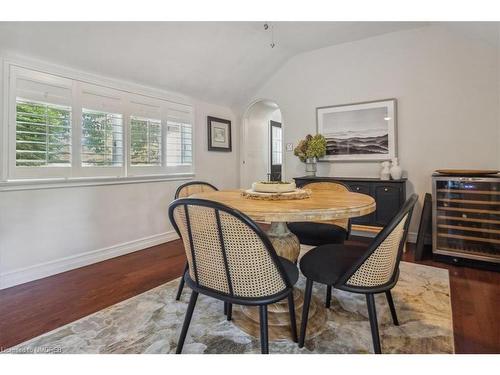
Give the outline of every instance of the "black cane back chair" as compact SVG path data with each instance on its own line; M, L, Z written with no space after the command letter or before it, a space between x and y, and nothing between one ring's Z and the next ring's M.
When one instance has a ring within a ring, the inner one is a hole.
M297 222L287 223L289 230L297 236L301 244L314 246L318 246L328 244L342 244L348 237L350 232L351 224L349 219L338 219L334 220L313 222ZM333 192L349 192L350 188L341 182L327 181L329 182L314 182L306 185L303 187L312 190L312 192L317 191L325 190Z
M277 255L269 239L260 227L244 214L220 203L199 199L184 198L173 201L169 207L169 217L175 229L183 240L189 267L184 276L186 284L193 289L177 347L177 353L181 353L183 345L197 299L199 293L224 301L228 308L228 319L233 304L260 306L261 352L268 354L267 305L288 298L292 339L297 342L293 296L293 285L298 281L298 269L293 263Z
M186 198L194 194L205 192L214 191L218 191L218 189L214 186L209 183L201 181L191 181L183 184L178 187L175 193L175 199ZM184 279L182 276L179 283L178 290L176 296L176 300L180 300L184 286ZM183 273L184 276L188 268L188 263L186 262ZM225 307L225 314L226 312L226 305Z
M308 315L313 283L318 282L342 290L366 295L370 323L375 354L381 352L375 304L374 294L385 293L389 306L394 325L399 325L391 291L398 281L399 273L399 265L406 239L414 205L418 199L417 195L413 194L389 223L374 239L368 248L349 245L325 245L314 248L303 256L300 262L300 269L307 279L299 342L299 348L304 346Z
M317 246L329 244L341 244L348 239L351 229L351 223L349 219L338 219L334 220L313 222L295 222L287 223L289 230L297 236L301 244L313 246ZM347 192L351 191L347 185L338 181L329 181L325 182L313 182L307 184L303 187L314 191L326 190L332 192ZM331 287L327 286L325 305L328 309L330 307L331 295Z

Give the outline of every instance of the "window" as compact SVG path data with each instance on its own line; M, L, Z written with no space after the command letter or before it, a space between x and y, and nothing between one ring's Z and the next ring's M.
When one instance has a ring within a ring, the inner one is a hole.
M81 163L83 167L96 166L106 166L121 167L123 164L123 120L121 114L110 113L91 110L87 109L82 109Z
M167 166L192 165L192 126L188 123L179 121L169 120L167 123Z
M281 165L282 163L282 127L273 126L271 127L272 131L272 165Z
M130 160L132 166L162 166L162 133L161 120L155 119L149 119L132 116L130 119L130 137L131 141L130 148Z
M71 108L69 107L26 100L21 98L16 98L16 167L66 167L71 166Z
M5 169L0 170L7 180L61 178L146 176L193 173L193 148L192 106L176 98L175 102L163 99L159 92L150 92L151 96L133 92L133 85L128 85L126 91L114 88L110 84L100 85L67 77L62 74L55 75L25 68L9 62L6 66L9 71L7 137L4 138Z

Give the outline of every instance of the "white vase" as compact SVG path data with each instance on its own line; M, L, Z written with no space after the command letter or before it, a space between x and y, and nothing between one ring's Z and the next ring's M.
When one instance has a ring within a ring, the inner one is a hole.
M382 168L380 172L380 179L383 180L390 180L391 175L390 172L390 163L389 161L385 161L381 163L381 166Z
M392 165L390 169L390 174L393 180L400 180L402 177L402 169L399 165L398 159L396 158L395 157L392 161Z

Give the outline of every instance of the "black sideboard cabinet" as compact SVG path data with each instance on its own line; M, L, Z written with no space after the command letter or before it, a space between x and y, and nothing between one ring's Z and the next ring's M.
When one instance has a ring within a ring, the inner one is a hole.
M373 226L377 226L381 227L386 225L402 206L406 199L406 178L399 180L381 180L377 178L325 177L304 176L294 178L295 182L298 187L302 187L308 183L315 182L341 181L350 187L353 192L358 192L372 196L376 202L376 211L368 215L351 219L352 224Z

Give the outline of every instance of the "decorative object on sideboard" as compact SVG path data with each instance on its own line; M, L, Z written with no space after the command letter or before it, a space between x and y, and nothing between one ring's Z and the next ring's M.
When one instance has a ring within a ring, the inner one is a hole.
M392 179L396 180L400 180L402 177L402 169L399 164L398 158L393 158L392 160L392 164L390 170L390 175Z
M315 136L308 134L305 139L299 141L298 145L294 150L294 155L298 157L303 162L306 164L306 175L311 176L315 176L317 169L317 159L323 157L326 152L326 140L324 136L320 134L316 134Z
M388 160L396 157L396 114L396 99L383 100L350 104L321 107L316 108L317 120L317 132L322 134L326 137L327 145L326 156L322 159L327 161L380 160Z
M232 121L210 116L207 116L208 136L208 151L215 151L230 152L232 151L231 130L231 122Z
M380 178L380 179L385 181L391 179L390 165L391 165L389 161L385 161L381 163Z
M317 159L315 158L307 158L305 162L306 166L306 175L313 176L315 176L317 171Z
M439 169L435 171L435 172L439 174L457 176L479 176L483 175L485 176L498 174L500 171L498 170L484 170L454 169Z

